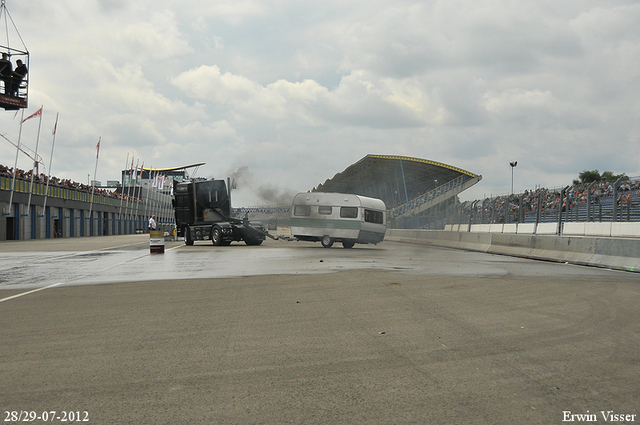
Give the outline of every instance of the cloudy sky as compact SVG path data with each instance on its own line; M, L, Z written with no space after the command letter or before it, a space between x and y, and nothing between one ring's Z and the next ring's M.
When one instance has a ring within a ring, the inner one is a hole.
M197 176L225 177L244 169L244 185L238 189L235 206L256 205L270 200L259 196L268 187L274 195L308 190L370 153L414 156L450 164L484 176L482 181L460 197L464 200L511 192L511 161L519 161L514 174L515 190L566 185L582 171L596 169L640 177L640 3L636 1L571 0L561 1L448 0L444 1L256 0L4 0L30 54L30 104L25 116L44 106L39 149L48 167L55 113L60 113L52 171L54 175L84 182L93 174L97 140L102 139L97 181L118 180L129 156L147 167L168 167L206 161ZM20 113L0 112L0 132L13 140L18 140ZM22 142L34 149L39 121L32 118L23 125ZM0 163L13 166L16 149L0 138ZM30 169L29 160L21 154L18 168Z

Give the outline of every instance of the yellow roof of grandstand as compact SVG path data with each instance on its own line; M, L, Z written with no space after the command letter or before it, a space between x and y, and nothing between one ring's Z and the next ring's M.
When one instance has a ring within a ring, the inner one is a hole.
M477 177L477 175L475 174L457 167L434 161L430 160L413 157L392 155L367 155L363 160L368 157L377 158L381 158L395 160L413 161L426 164L449 169L460 173L465 174L471 177Z
M458 179L476 178L478 175L460 168L436 161L413 157L394 155L370 154L358 161L316 187L312 191L323 192L352 193L382 199L388 207L400 204L440 186Z
M182 170L184 169L198 167L203 165L206 163L198 163L194 164L176 167L164 168L157 168L145 167L141 167L142 170L149 171L171 171Z

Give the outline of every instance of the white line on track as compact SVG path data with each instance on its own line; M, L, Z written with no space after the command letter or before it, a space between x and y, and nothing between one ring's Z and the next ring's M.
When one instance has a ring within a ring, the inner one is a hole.
M86 274L65 282L61 282L49 285L44 287L38 288L21 293L8 297L0 299L0 303L14 299L44 290L59 286L70 283L90 275ZM151 254L146 252L145 254L132 259L128 259L119 263L109 266L103 269L99 270L100 273L111 268L116 267L129 262L138 260ZM170 251L182 247L182 244L172 248L167 249L166 251ZM122 245L118 247L123 247L136 244L131 244L127 245ZM89 252L94 252L103 251L103 249L99 250L91 251ZM110 249L119 248L117 247L112 247Z
M60 282L55 284L54 284L32 290L22 293L17 294L12 296L1 299L0 298L0 302L2 302L6 301L20 297L40 291L54 287L61 285L62 285L66 282Z

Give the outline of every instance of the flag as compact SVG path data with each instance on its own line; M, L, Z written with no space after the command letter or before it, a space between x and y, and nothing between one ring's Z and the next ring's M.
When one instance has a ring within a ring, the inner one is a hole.
M57 126L57 121L54 125L54 127L52 133L54 135L56 134Z
M26 118L21 122L23 123L29 119L37 116L41 116L42 112L42 106L38 111Z
M100 138L99 140L96 147L97 151L96 159L97 158L98 158L100 146Z

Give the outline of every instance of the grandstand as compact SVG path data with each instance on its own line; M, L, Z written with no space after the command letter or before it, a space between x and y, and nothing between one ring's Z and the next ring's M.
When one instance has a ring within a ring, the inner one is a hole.
M431 208L457 195L480 181L483 177L462 169L434 161L412 157L389 155L374 155L370 154L316 187L311 191L349 193L382 199L388 208L390 217L413 216L422 214Z

